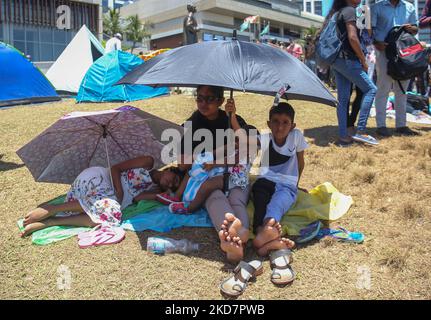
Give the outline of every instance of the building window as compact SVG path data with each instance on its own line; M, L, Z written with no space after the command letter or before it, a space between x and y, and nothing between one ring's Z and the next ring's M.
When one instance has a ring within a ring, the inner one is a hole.
M13 29L13 40L16 41L21 41L25 42L25 29L23 27L19 27L15 26Z
M40 61L52 61L54 60L53 55L53 47L52 43L41 43L40 49L41 49Z
M26 29L26 41L40 42L39 41L39 30L35 28L27 26Z
M53 42L53 34L52 29L45 28L41 28L40 31L40 41L43 42L47 42L49 43Z
M58 59L58 58L64 50L65 49L65 45L54 44L54 56L53 58L54 60Z
M26 45L26 50L25 54L28 55L30 55L32 61L40 61L39 48L39 43L35 42L27 42Z
M322 16L322 1L315 1L314 3L315 9L314 7L315 12L313 12L317 15L318 15Z
M280 28L276 27L271 27L270 25L270 35L275 36L279 36L280 34Z
M311 13L311 2L306 2L306 10L304 11Z
M56 30L58 29L54 30L54 42L58 44L65 44L67 40L66 35L67 32L64 30Z
M14 47L20 51L24 53L25 53L26 49L25 48L25 42L23 41L14 41L13 44Z

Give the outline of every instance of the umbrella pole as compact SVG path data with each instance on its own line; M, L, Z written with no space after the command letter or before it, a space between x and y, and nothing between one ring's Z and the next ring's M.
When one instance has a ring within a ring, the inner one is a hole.
M229 189L228 191L229 185L229 169L228 164L227 162L225 168L224 173L223 186L223 190L226 196L228 195ZM231 123L231 112L229 112L228 115L228 130L230 130L232 128ZM230 92L230 99L233 99L233 89L231 89ZM227 161L228 159L228 154L226 159ZM229 149L226 149L226 153L228 150ZM229 138L228 141L229 143Z
M109 157L108 149L107 144L107 135L106 126L102 126L103 130L103 139L105 147L105 151L107 159L108 168L111 182L112 187L114 190L115 192L112 175L110 162Z

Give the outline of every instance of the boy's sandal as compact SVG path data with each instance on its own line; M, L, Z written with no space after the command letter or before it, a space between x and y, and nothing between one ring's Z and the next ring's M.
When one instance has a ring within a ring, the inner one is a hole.
M292 252L288 249L280 249L271 252L269 256L272 271L271 278L271 282L277 285L286 285L292 283L294 280L296 275L292 268L291 269L290 264L293 260L292 256Z
M232 297L237 297L243 293L247 286L248 281L253 278L263 273L263 265L262 261L258 260L253 260L248 263L244 261L240 261L240 262L235 268L233 272L235 273L232 276L225 280L220 284L220 288L221 292L227 296Z

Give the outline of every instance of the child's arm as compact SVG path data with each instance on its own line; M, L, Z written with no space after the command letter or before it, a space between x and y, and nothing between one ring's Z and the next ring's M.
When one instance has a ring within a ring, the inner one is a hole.
M160 193L160 190L153 190L151 191L144 191L139 194L133 198L133 202L136 203L142 200L156 200L156 195Z
M175 194L176 197L181 200L186 187L190 177L188 173L186 173L180 184L180 185L176 191Z
M300 151L302 152L297 152L298 168L298 182L297 186L299 190L301 190L305 192L309 192L305 189L301 188L299 188L299 182L303 171L305 166L304 153L304 151Z
M121 172L129 169L138 168L152 169L154 163L154 159L150 156L144 156L132 159L120 163L111 167L111 172L113 183L114 190L118 201L121 203L123 198L124 192L122 188L121 181Z

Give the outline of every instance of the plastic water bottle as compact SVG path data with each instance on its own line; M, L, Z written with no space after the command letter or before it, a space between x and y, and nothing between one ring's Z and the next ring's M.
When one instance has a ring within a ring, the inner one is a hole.
M162 255L168 253L179 252L184 254L188 254L192 252L195 252L199 250L199 244L190 241L186 239L177 240L165 237L149 237L147 241L147 252L149 252Z

